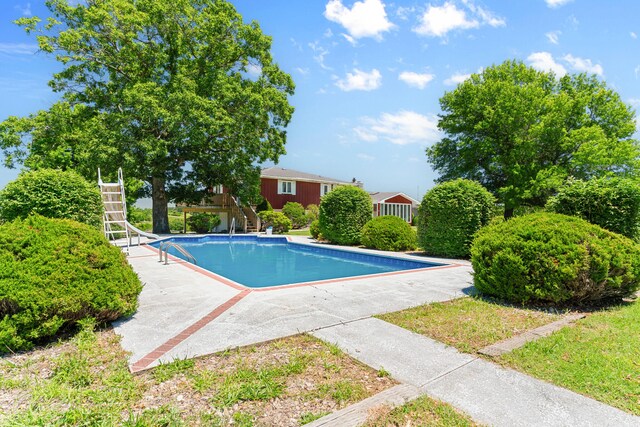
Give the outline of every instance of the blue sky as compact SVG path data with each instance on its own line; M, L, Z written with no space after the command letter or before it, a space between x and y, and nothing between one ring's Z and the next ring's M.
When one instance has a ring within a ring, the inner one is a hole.
M280 159L280 166L347 180L356 177L370 191L401 191L418 198L431 186L436 175L426 162L425 149L440 138L437 128L438 99L470 74L508 59L519 59L537 68L564 74L584 71L597 74L621 94L623 101L640 108L640 4L637 0L598 1L594 0L541 0L495 1L451 0L447 1L373 0L233 0L234 5L247 21L257 20L265 33L273 37L272 55L281 67L292 75L298 88L291 102L297 108L288 130L287 155ZM35 41L10 22L21 16L48 16L42 1L4 1L0 14L0 121L11 115L25 115L47 107L58 98L48 89L47 82L58 66L53 59L37 52ZM17 175L17 171L0 168L0 188Z

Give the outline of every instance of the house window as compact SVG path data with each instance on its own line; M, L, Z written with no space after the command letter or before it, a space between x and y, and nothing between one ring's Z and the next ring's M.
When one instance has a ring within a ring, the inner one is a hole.
M294 195L296 194L296 190L295 181L285 181L279 180L278 183L278 194L289 194Z
M329 192L333 189L333 185L323 183L320 185L321 189L321 196L323 196Z

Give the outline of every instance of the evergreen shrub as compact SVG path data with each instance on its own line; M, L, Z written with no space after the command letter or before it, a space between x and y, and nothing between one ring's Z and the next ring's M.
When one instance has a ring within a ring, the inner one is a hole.
M310 233L313 238L317 240L321 237L321 235L319 225L319 220L315 219L310 225Z
M355 245L360 243L361 231L364 225L371 219L372 213L372 203L370 195L362 189L355 186L346 185L340 186L323 197L319 209L319 225L320 231L324 238L333 243L345 245Z
M495 207L495 197L480 184L474 181L463 179L458 179L439 184L425 194L418 211L418 244L426 252L431 255L461 258L469 257L469 249L475 233L489 222Z
M514 218L485 227L478 232L471 248L471 259L473 266L475 287L483 293L518 303L560 303L583 304L629 296L640 288L640 246L632 240L589 223L583 219L554 213L537 213Z
M11 221L17 218L25 218L32 214L37 214L51 218L63 218L70 219L96 227L100 227L102 219L103 205L97 185L91 184L76 172L47 169L40 169L21 173L17 179L9 183L0 193L0 221Z
M282 212L286 217L290 219L293 228L298 229L303 227L307 225L307 219L304 207L303 205L297 202L286 202L282 208Z
M202 234L211 232L212 229L216 227L221 224L221 219L219 215L210 213L202 212L195 212L190 215L187 219L187 223L192 231ZM181 229L184 224L180 221L175 221L173 225L179 229ZM172 224L170 222L170 229Z
M263 229L265 229L271 226L274 233L284 233L288 232L291 228L292 224L290 219L286 217L283 213L274 211L263 211L259 213Z
M127 262L125 255L119 249L108 242L100 231L87 225L70 220L46 218L42 216L32 216L0 225L0 353L28 349L54 336L63 330L72 327L85 318L93 318L98 322L107 322L134 313L137 306L137 298L142 288L140 281Z
M558 193L548 201L546 208L553 212L580 217L594 224L636 240L640 239L640 184L630 179L605 177L592 179L587 181L572 179L559 188Z
M261 201L256 206L256 213L259 213L265 211L272 211L273 209L269 201L265 198L261 196Z
M375 249L390 251L401 251L412 250L416 248L417 242L416 232L412 228L407 222L400 218L395 216L379 216L372 219L366 223L362 230L361 242L364 246Z
M306 208L307 223L310 224L314 221L318 220L319 216L319 206L315 204L308 204Z

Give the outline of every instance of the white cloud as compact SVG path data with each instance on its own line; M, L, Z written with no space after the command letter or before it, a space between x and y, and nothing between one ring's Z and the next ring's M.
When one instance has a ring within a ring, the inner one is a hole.
M450 31L457 29L465 29L476 28L480 25L478 21L473 19L468 20L465 11L456 7L456 5L450 2L447 2L441 6L436 6L430 5L423 15L420 19L420 25L413 30L420 35L439 37L443 37Z
M382 33L389 31L395 26L387 19L384 3L380 0L368 0L356 1L350 9L342 4L342 0L330 0L326 5L324 15L329 20L342 25L353 38L372 37L379 40L382 38Z
M37 44L19 43L0 43L0 53L12 55L30 55L35 53L39 48Z
M400 6L396 9L396 14L400 20L407 20L410 18L409 17L413 16L416 10L417 9L413 6L406 7Z
M403 145L414 143L427 144L438 141L441 137L440 133L437 128L437 117L433 116L429 117L412 111L401 111L394 114L388 113L384 113L377 119L367 117L363 119L364 125L353 129L359 138L368 141L374 141L379 139L386 140L394 144ZM362 138L364 134L368 139Z
M300 67L296 67L295 70L302 75L308 75L309 73L309 69L305 67L305 68Z
M636 108L640 107L640 98L629 98L627 102L635 108Z
M545 0L546 3L548 7L553 8L557 8L562 6L574 0Z
M448 86L453 86L461 83L471 77L471 74L455 73L448 78L444 80L444 84Z
M434 79L435 75L427 73L418 73L405 71L399 74L399 80L404 82L410 86L416 87L420 89L424 89L428 83Z
M333 69L325 64L325 56L329 54L329 51L321 46L320 46L318 42L314 42L308 44L314 53L313 59L320 65L320 67L326 70L331 70Z
M357 40L353 37L347 34L343 33L340 34L353 46L356 46L357 44Z
M376 69L374 69L368 73L354 68L353 73L349 73L342 79L340 79L335 83L341 90L346 91L358 90L369 91L377 89L381 86L382 74Z
M639 65L635 67L634 72L636 79L640 77L640 65Z
M492 27L500 27L506 25L506 20L503 18L497 16L492 12L479 6L477 6L470 0L462 0L463 4L474 14L479 18L483 24L486 24Z
M632 31L631 33L630 31L630 35L633 39L637 39L637 37L638 37L636 33Z
M593 64L591 60L577 57L570 54L566 54L562 59L570 65L573 70L580 72L585 72L601 76L604 74L602 66L599 64Z
M31 6L30 2L27 2L26 5L18 4L14 6L14 9L24 16L32 16Z
M364 153L358 153L357 156L360 159L367 161L371 161L375 160L375 157Z
M450 1L445 2L442 6L437 6L429 5L427 9L420 18L420 24L412 30L420 35L436 37L444 37L449 31L478 28L482 25L488 25L492 27L500 27L506 25L506 20L496 15L489 10L477 5L471 0L462 0L463 7L460 8Z
M549 52L534 52L527 57L527 60L532 67L538 70L546 72L552 71L559 77L566 75L567 71L564 66L556 62L552 56Z
M559 37L562 33L558 30L559 31L552 31L545 33L545 35L550 43L555 44L559 44Z

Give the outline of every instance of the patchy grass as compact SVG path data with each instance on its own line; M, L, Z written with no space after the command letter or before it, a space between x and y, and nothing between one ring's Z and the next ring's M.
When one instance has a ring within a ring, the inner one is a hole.
M558 320L561 316L539 311L497 304L473 297L467 297L441 303L435 303L384 315L378 316L382 320L392 323L420 334L425 335L454 347L463 352L472 353L482 348L540 326Z
M531 375L588 396L636 415L640 415L640 302L634 302L602 310L576 322L572 327L559 330L550 336L527 344L523 347L501 357L502 363Z
M332 346L306 335L292 337L246 348L231 350L198 359L176 360L137 375L129 374L127 356L120 346L118 337L110 330L93 332L93 325L87 325L83 331L70 340L26 353L4 358L0 363L0 425L67 425L182 426L240 426L267 425L290 426L300 425L381 391L395 384L391 378L379 376L376 371L352 359Z
M370 412L367 422L362 427L414 426L440 426L444 427L461 426L478 426L468 416L458 411L449 405L432 399L426 396L422 396L399 407L392 409L386 406L379 407Z

